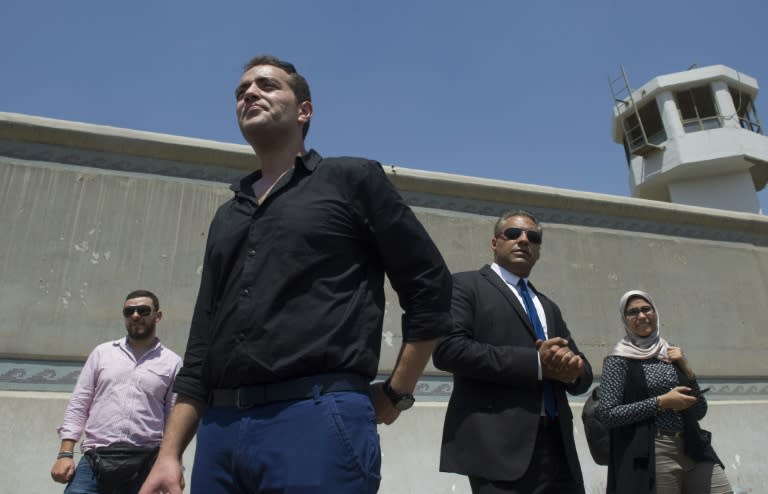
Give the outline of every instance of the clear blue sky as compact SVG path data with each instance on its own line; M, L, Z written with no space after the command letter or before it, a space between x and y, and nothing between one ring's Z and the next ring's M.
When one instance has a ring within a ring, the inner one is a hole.
M243 143L235 122L233 92L243 63L253 55L269 52L294 63L311 83L315 112L307 144L326 155L359 155L404 167L627 196L627 168L621 146L611 141L611 100L608 83L623 64L635 89L657 75L685 70L692 65L726 64L768 85L765 34L768 4L765 0L738 1L690 0L631 2L625 0L373 1L359 0L139 1L68 1L4 0L0 9L0 111L12 112L237 143ZM768 93L757 98L757 112L768 125ZM768 189L759 194L764 211L768 208Z

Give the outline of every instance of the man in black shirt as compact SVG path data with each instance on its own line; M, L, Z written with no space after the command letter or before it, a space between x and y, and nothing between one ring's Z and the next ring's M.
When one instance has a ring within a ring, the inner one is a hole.
M181 454L199 426L191 493L299 492L304 493L375 493L380 482L380 453L376 422L390 424L414 402L411 394L438 338L450 330L451 277L437 248L387 178L378 162L355 158L323 158L313 150L306 152L303 144L313 110L308 84L292 65L270 56L259 56L247 63L236 92L236 113L242 133L260 158L261 168L233 186L234 198L219 208L210 227L201 282L182 370L173 389L179 394L156 464L141 493L181 493ZM385 302L383 284L386 272L403 308L403 344L391 376L384 384L369 385L377 374Z

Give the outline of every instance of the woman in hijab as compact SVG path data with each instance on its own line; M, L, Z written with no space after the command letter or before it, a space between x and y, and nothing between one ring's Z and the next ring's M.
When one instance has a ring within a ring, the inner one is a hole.
M660 336L658 311L650 296L638 289L624 294L620 301L620 312L626 335L604 360L599 403L596 412L597 418L611 428L610 452L607 493L627 494L642 493L671 494L726 494L732 491L721 462L710 445L709 433L700 429L698 423L706 414L707 405L693 371L680 348L671 345Z

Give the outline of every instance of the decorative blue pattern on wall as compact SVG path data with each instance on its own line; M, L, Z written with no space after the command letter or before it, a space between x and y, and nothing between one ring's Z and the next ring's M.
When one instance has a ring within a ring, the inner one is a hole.
M79 362L63 362L32 360L22 360L0 359L0 390L56 392L69 392L73 390L83 364ZM700 386L712 388L707 394L708 400L749 399L768 399L768 382L743 380L738 381L722 380L710 380L702 379ZM430 376L420 378L414 393L418 401L447 402L452 390L452 381L450 376ZM577 397L569 396L569 400L576 403L583 402L589 393ZM376 381L386 380L387 375L378 375Z

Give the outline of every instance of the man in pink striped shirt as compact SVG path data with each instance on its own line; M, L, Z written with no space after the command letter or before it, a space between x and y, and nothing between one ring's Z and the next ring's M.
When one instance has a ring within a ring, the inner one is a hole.
M75 444L84 435L80 448L82 453L118 443L142 448L157 448L161 442L166 422L175 401L172 385L183 362L178 355L161 344L156 335L156 324L163 318L158 299L153 293L145 290L136 290L127 295L122 312L127 332L125 337L98 345L90 354L80 374L66 411L62 425L58 428L61 444L51 475L56 482L67 483L65 494L108 494L113 492L95 478L91 465L84 455L76 467L73 456ZM151 464L127 485L121 486L121 493L137 493Z

